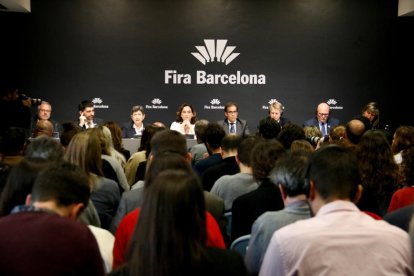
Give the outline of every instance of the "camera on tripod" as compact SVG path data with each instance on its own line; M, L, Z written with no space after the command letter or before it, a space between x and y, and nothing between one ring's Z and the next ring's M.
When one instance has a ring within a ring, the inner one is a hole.
M20 96L22 100L26 100L30 99L31 103L31 105L40 105L42 101L41 99L33 98L29 97L25 94L20 94Z

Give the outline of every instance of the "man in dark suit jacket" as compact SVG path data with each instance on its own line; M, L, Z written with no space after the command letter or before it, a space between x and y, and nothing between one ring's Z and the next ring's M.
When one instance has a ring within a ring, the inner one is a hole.
M238 107L236 103L234 102L230 102L225 105L225 114L226 118L227 119L218 121L218 124L222 126L227 134L236 134L241 136L245 136L250 135L250 131L247 124L247 121L238 118Z
M91 100L85 100L80 103L78 107L79 111L79 115L78 125L82 128L84 129L93 128L103 124L105 120L98 118L95 117L94 104Z
M304 122L303 126L316 126L320 129L323 136L325 136L329 135L330 129L334 128L336 126L340 123L338 119L330 117L330 108L328 104L326 103L320 103L317 108L316 112L316 116Z

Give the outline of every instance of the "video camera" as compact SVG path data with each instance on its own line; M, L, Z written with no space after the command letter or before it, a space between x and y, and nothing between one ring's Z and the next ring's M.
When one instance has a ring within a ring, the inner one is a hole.
M33 98L30 97L25 94L20 94L20 98L23 100L27 100L30 99L31 103L31 105L40 105L42 101L41 99Z
M327 135L328 136L320 137L316 136L308 137L305 139L308 141L313 145L315 146L320 142L321 144L324 143L324 142L329 140L329 136Z

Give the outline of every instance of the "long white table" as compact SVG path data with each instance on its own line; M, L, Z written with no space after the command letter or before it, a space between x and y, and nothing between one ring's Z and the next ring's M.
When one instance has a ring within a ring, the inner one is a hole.
M122 139L124 147L124 148L130 151L131 154L136 153L140 145L141 141L141 139L139 138L124 138ZM197 141L194 139L186 139L187 143L187 147L188 149L197 144Z

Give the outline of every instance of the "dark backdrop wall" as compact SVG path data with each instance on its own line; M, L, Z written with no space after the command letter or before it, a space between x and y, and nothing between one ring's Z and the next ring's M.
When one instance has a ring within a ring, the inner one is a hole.
M412 18L397 18L397 1L381 0L328 0L314 1L292 0L187 0L165 1L143 0L32 0L32 14L0 13L2 66L0 74L2 78L15 80L20 89L30 96L50 101L53 106L53 117L60 121L75 120L77 116L77 104L84 99L94 99L97 107L96 116L121 123L128 121L131 106L138 104L146 107L147 122L161 121L169 125L175 118L175 113L181 103L188 102L195 106L198 117L214 121L222 118L224 104L228 101L239 102L239 116L248 120L252 130L267 113L266 108L270 101L277 100L285 105L285 116L299 124L313 115L318 102L329 102L333 116L339 118L343 123L359 113L363 105L372 100L380 103L382 123L395 127L401 124L413 124L409 102L404 99L410 91L412 70L403 68L413 64L412 50L414 45L409 35L413 26ZM202 64L192 53L200 52L194 46L205 46L205 38L210 40L215 44L227 39L226 47L240 54L228 64L215 61ZM237 75L258 76L261 83L231 84L216 83L210 84L202 83L204 79L197 80L197 71L209 75L226 75L237 80ZM170 71L175 73L168 80L165 73ZM177 82L178 74L183 74L182 83Z

